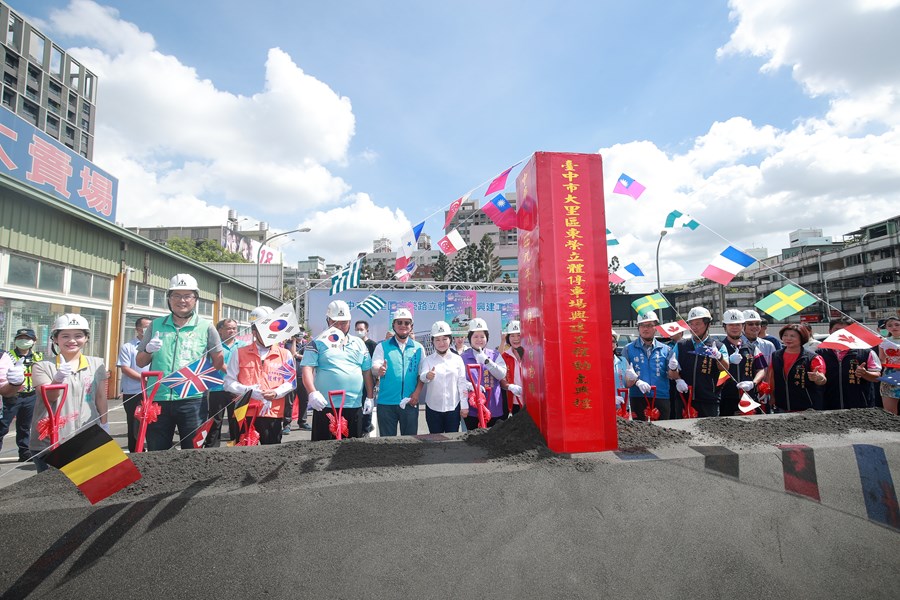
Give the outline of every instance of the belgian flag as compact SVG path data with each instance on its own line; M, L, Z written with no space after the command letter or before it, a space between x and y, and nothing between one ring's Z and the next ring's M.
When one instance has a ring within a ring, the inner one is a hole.
M235 397L233 401L236 402L234 410L234 416L239 426L242 425L246 417L247 409L248 409L252 390L248 390L243 394Z
M140 479L141 475L138 469L111 437L100 425L95 423L64 442L45 456L44 460L61 471L73 482L93 505Z

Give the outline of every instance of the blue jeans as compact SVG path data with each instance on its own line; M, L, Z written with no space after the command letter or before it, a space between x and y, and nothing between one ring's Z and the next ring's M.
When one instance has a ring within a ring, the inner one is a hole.
M460 428L460 408L458 405L453 411L443 412L436 411L426 406L425 413L426 422L430 433L445 433L458 432Z
M147 430L146 442L148 451L168 450L173 445L174 432L177 426L180 439L180 445L182 449L193 449L192 437L201 424L200 417L202 398L181 400L163 401L158 403L161 407L161 412L156 422L150 423Z
M418 407L408 406L402 409L397 405L389 405L379 404L377 410L377 416L379 433L379 437L397 436L397 428L399 423L400 435L416 435L418 424Z
M16 439L20 462L26 460L32 456L29 448L30 434L36 394L32 392L31 396L3 398L3 411L0 420L0 447L2 447L2 439L8 432L13 419L16 419Z

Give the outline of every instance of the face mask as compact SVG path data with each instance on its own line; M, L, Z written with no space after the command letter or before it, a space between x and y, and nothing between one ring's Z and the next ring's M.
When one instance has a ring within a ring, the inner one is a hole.
M18 339L14 341L17 349L26 350L32 348L34 344L34 340L28 339Z
M366 331L362 330L356 330L355 333L355 335L361 338L365 337L366 335Z

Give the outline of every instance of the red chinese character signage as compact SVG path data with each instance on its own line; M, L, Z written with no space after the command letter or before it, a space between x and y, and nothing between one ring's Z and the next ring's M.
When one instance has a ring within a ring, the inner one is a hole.
M601 156L594 154L536 153L517 178L517 194L520 199L519 220L519 300L526 354L526 405L553 452L603 451L617 448L610 307L605 236L605 218Z
M117 187L119 181L83 157L37 129L10 111L3 109L0 113L0 173L27 184L52 196L111 222L115 222Z

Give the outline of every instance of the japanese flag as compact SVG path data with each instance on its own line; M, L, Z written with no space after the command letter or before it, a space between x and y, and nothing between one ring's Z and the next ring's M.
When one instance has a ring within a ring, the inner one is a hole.
M760 403L756 402L753 398L744 392L738 406L741 412L745 414L753 414L757 408L761 406Z

